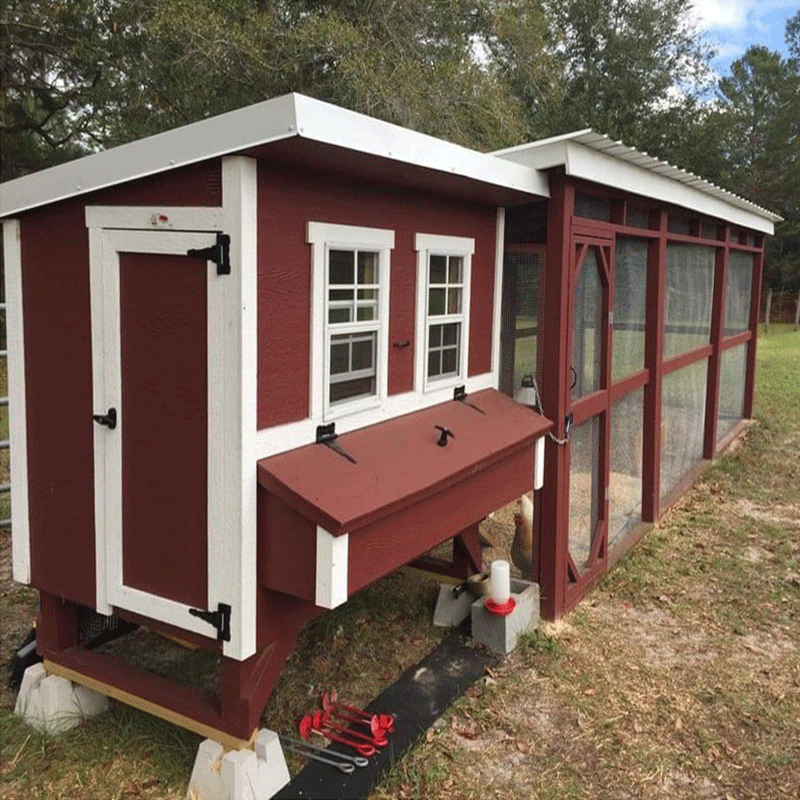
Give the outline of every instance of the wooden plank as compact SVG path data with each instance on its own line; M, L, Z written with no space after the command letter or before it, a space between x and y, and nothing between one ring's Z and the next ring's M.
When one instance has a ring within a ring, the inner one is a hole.
M178 726L218 742L230 750L251 749L259 729L254 730L249 740L239 738L173 710L121 689L115 686L49 660L45 658L44 667L48 674L58 675L78 684Z

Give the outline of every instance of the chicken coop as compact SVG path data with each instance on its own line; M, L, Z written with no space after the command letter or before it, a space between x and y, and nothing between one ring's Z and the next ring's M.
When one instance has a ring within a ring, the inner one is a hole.
M37 647L48 669L216 739L247 742L303 625L404 564L463 580L483 568L478 524L491 513L533 491L525 565L542 590L542 613L553 618L568 609L739 432L752 413L756 323L764 239L778 217L712 185L588 130L487 155L293 93L7 182L1 192L8 321L14 578L40 592ZM220 655L218 691L212 696L83 645L86 614L103 622L131 622ZM450 540L451 560L425 555Z

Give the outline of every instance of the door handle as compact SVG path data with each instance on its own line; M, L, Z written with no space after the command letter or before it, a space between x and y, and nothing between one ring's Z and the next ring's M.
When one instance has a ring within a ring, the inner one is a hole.
M106 426L110 429L114 429L117 424L117 414L116 409L111 407L105 415L97 414L93 415L93 420L99 424Z

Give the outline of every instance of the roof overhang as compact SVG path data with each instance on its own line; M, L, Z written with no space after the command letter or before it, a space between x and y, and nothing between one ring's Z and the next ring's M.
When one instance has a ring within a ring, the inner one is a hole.
M697 213L721 219L733 224L773 235L775 222L781 221L781 217L697 176L588 129L498 151L492 154L535 170L547 170L563 166L567 175L685 208Z
M295 93L275 98L66 163L3 184L0 200L0 218L30 209L221 156L237 154L276 156L281 160L414 187L426 188L480 202L506 205L549 195L547 176L515 162L504 160Z

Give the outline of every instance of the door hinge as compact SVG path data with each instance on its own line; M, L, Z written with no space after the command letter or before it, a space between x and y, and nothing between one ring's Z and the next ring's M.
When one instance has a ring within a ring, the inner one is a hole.
M216 235L216 244L206 248L187 250L187 256L203 258L217 264L217 275L227 275L231 274L230 254L230 236L219 232Z
M201 619L216 628L217 632L217 641L229 642L231 638L230 627L231 606L227 604L219 603L216 611L209 611L192 608L188 609L190 614Z

